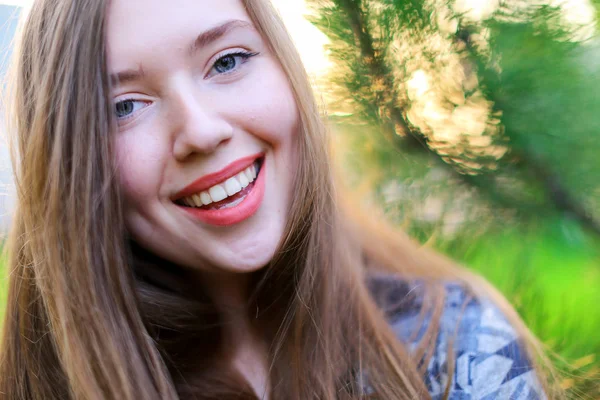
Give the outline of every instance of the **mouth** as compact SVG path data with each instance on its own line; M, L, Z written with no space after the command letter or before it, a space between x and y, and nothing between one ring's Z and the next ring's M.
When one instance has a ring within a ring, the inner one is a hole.
M258 158L252 157L235 162L229 167L225 169L228 173L219 172L195 183L181 193L173 202L189 215L211 225L222 226L232 225L247 219L257 211L264 197L266 168L264 154Z
M256 179L264 162L264 157L256 160L249 166L242 171L214 185L207 189L175 200L174 203L182 207L209 210L217 210L234 207L241 203L254 188Z

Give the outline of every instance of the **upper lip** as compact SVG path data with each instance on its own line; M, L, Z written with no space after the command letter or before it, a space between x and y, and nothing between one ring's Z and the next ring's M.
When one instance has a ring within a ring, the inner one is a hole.
M264 153L259 153L257 154L241 158L231 163L219 171L205 175L190 184L173 196L173 200L177 200L184 197L199 193L227 180L241 172L251 165L257 160L263 157Z

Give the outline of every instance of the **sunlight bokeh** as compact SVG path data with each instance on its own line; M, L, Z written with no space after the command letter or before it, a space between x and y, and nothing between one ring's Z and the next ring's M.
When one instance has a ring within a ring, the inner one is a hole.
M278 10L293 38L300 53L306 68L311 75L315 77L326 75L329 66L329 62L327 58L325 47L328 42L327 37L315 27L305 18L309 11L304 0L271 0Z

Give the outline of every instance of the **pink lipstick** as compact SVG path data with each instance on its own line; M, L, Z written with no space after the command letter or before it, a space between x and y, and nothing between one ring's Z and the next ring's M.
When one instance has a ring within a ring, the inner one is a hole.
M236 224L251 217L258 209L262 203L265 191L266 164L264 154L260 153L237 160L227 166L221 170L204 176L195 181L173 196L172 200L187 213L193 217L208 224L218 226L228 226ZM247 182L244 173L250 171L254 173ZM202 199L207 200L200 203L199 193L202 193ZM230 191L232 183L235 192ZM226 193L232 193L229 197Z

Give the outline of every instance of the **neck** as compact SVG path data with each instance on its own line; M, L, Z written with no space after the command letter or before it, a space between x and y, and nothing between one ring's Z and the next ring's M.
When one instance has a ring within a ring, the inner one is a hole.
M248 309L249 298L252 291L252 274L244 273L217 272L219 273L203 274L200 277L200 284L202 289L212 301L220 315L224 323L224 334L226 339L232 336L236 336L240 334L248 335L251 325L250 311Z
M203 276L201 281L203 290L213 302L221 316L223 322L222 329L222 342L225 360L244 378L259 398L268 399L269 386L268 379L268 349L254 323L252 314L248 308L249 298L252 291L252 284L253 278L251 274L240 274L220 273L217 275Z

